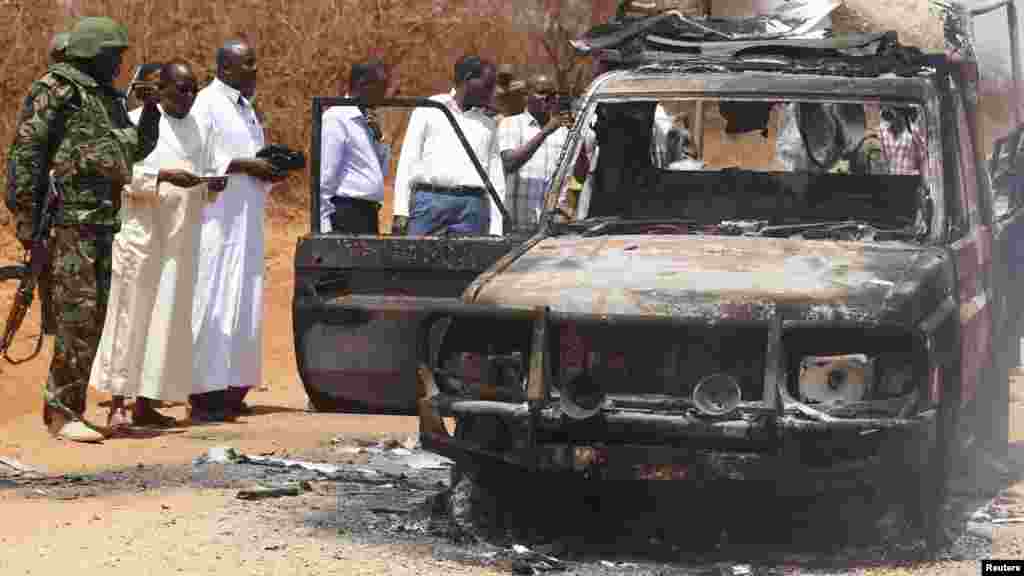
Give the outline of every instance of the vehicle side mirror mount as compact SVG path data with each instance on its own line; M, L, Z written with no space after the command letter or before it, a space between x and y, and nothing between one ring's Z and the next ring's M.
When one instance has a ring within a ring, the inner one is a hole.
M919 194L916 226L918 239L923 240L927 238L930 234L932 229L932 223L934 216L934 202L926 187L922 186L919 190Z

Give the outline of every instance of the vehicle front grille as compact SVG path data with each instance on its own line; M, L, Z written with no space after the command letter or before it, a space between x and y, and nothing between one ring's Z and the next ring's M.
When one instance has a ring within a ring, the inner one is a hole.
M663 395L688 398L701 378L717 373L725 373L736 379L742 391L742 401L759 401L763 398L764 359L768 335L767 329L727 327L696 327L688 328L650 327L584 326L568 324L558 327L559 354L556 386L581 374L586 366L594 383L606 394Z

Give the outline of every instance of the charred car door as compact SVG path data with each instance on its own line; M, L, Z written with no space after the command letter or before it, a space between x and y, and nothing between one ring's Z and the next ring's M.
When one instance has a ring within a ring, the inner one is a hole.
M347 295L373 295L386 299L412 296L456 300L473 279L523 240L515 237L415 237L358 235L320 232L320 186L321 114L329 107L359 104L350 98L313 98L312 117L310 233L298 239L295 256L295 279L293 303L294 345L299 374L312 405L319 410L358 413L415 414L416 388L416 332L423 313L415 309L355 313L339 306ZM454 118L444 104L428 99L390 99L379 104L383 107L432 107L444 113L485 184L491 199L507 219L507 214L479 160L475 156Z

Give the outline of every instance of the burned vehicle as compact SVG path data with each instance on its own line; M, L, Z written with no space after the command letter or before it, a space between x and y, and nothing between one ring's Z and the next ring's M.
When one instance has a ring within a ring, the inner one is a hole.
M1008 407L992 404L1005 395L1008 354L995 350L1011 336L990 303L1020 293L1011 276L993 273L1019 215L1015 205L993 226L992 193L977 141L974 91L978 68L964 53L926 54L900 45L892 33L840 38L672 41L670 50L604 51L600 57L621 60L620 68L600 76L589 86L547 197L547 215L531 238L401 238L312 234L299 240L296 256L295 345L301 376L313 403L344 411L419 415L422 445L458 461L458 474L476 474L494 464L541 471L569 471L593 478L696 481L792 478L884 462L886 475L915 478L902 496L933 543L940 541L947 478L964 436ZM658 136L655 117L661 113L677 119L668 134Z

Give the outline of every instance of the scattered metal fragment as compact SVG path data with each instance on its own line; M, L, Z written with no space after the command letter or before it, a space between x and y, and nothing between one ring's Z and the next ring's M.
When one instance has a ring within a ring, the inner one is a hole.
M512 548L513 557L512 560L512 568L515 573L532 575L544 572L559 571L565 570L565 567L561 561L553 557L538 553L523 545L516 544Z
M991 542L994 536L994 527L989 523L983 523L968 521L966 525L966 530L968 534L985 540Z
M238 461L241 462L275 467L292 468L299 468L308 470L328 476L334 475L340 472L343 467L324 463L318 463L274 457L250 456L241 454Z
M15 471L19 474L40 475L45 473L41 470L23 463L11 457L0 457L0 464Z
M436 470L445 469L451 467L453 463L450 459L430 453L421 453L411 454L404 459L404 464L410 468L417 470L423 470L432 469Z
M1017 524L1024 523L1024 517L1009 517L1007 518L995 518L989 521L994 524Z
M311 490L311 485L307 482L300 482L274 487L259 487L251 489L240 490L236 496L238 499L249 500L254 500L287 496L297 496L306 491Z
M233 448L225 446L221 446L211 448L204 454L195 459L193 463L197 465L208 463L218 463L225 464L239 461L242 455Z

